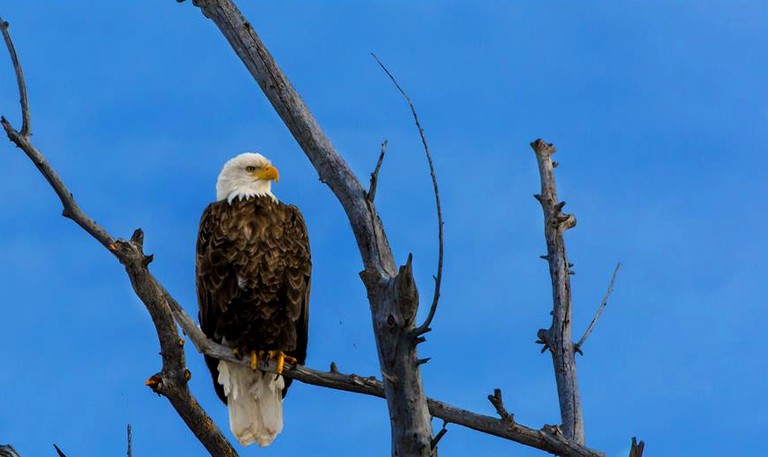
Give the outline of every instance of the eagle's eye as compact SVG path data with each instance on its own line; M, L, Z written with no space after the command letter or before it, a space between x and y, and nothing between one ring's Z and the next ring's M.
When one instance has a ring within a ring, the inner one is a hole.
M245 169L247 172L251 173L256 171L257 167L253 166L246 166Z

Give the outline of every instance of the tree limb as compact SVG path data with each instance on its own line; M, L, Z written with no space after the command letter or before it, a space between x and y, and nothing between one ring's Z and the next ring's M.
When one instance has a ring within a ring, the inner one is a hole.
M155 377L160 380L155 391L168 399L188 426L212 455L234 457L238 455L189 391L187 384L189 372L186 368L183 347L170 309L165 299L164 290L148 270L152 257L143 254L143 232L138 228L129 241L120 239L116 240L103 228L83 213L76 203L71 193L42 153L31 144L29 132L17 132L3 116L0 121L9 139L29 157L57 194L64 208L63 215L74 221L114 255L124 266L135 292L145 305L153 321L161 347L162 369ZM12 42L7 31L7 23L2 23L7 46L12 50ZM20 80L19 86L24 87L20 64L14 60ZM22 109L28 117L28 107L25 111L26 97L22 94Z
M434 399L427 399L430 414L445 421L520 443L532 447L563 456L598 457L604 455L580 445L546 428L539 430L527 427L515 422L512 414L506 413L502 402L500 405L505 414L499 418L483 415L459 408ZM381 381L372 376L366 377L353 374L341 374L333 363L330 372L324 372L298 365L286 363L283 375L307 384L384 398L384 387ZM235 357L230 348L209 340L202 331L176 301L168 297L169 304L180 327L200 352L219 359L249 367L249 361ZM265 361L261 360L258 367L264 371L275 372L276 366L275 360Z
M428 144L414 105L410 98L391 73L378 58L374 53L370 53L390 79L398 90L408 103L421 139L428 163L435 197L438 222L438 241L439 243L437 271L434 277L435 285L432 303L427 317L423 323L414 330L414 335L418 336L428 332L432 321L435 315L439 300L442 276L443 262L443 230L444 224L443 220L439 190L434 167Z
M586 339L591 333L603 311L613 290L614 284L621 265L620 261L615 268L607 290L599 307L595 315L587 329L579 341L574 346L575 351L583 355L581 348Z
M546 261L548 261L553 291L553 302L552 323L549 329L538 330L539 341L549 348L552 355L558 394L563 432L566 438L583 445L585 441L583 419L579 395L572 334L571 293L570 284L571 264L568 264L563 233L576 225L576 218L571 214L561 212L566 202L559 202L553 170L554 166L551 156L556 152L554 146L539 139L530 144L537 158L541 182L541 194L534 195L542 207L544 214L544 228L547 247Z

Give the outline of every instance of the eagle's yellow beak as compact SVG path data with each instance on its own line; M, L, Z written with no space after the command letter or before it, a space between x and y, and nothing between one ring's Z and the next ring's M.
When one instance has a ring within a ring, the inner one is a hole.
M278 183L279 179L279 173L277 168L269 164L252 173L257 179L264 180L273 180Z

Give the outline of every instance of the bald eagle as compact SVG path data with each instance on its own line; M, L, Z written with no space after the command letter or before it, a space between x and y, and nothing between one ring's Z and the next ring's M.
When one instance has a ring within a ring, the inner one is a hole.
M244 153L226 162L218 177L216 186L217 200L206 208L201 217L196 252L196 279L201 329L210 339L232 347L237 355L250 357L250 367L205 357L217 395L228 406L231 431L242 445L256 443L263 447L270 444L283 428L282 401L292 380L279 375L261 372L257 367L259 356L277 359L277 369L281 374L285 359L303 365L306 357L308 334L308 303L310 287L311 261L307 231L303 217L297 207L279 202L271 191L271 182L279 179L278 170L261 154Z

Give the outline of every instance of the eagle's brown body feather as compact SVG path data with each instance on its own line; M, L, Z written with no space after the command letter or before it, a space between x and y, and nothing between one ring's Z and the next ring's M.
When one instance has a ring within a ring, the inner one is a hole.
M308 331L308 303L310 287L311 261L307 231L302 215L295 206L279 203L266 196L229 202L225 200L209 204L201 218L197 244L196 273L200 323L204 333L214 341L223 342L245 354L252 350L280 350L304 363L306 358ZM218 360L206 356L206 362L212 374L214 386L219 397L226 403L224 391L218 381ZM284 396L291 380L286 378Z

